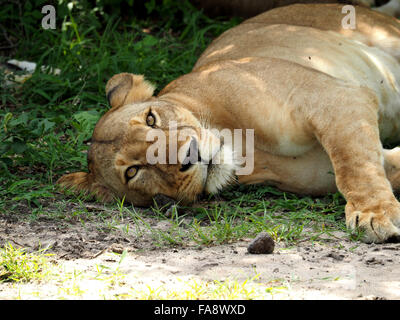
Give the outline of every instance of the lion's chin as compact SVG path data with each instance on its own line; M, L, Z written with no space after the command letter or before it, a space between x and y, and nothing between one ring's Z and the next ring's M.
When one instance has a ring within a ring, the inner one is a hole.
M236 176L235 172L238 167L235 163L232 150L230 147L223 146L208 165L207 170L207 175L205 181L204 192L214 194L222 190L224 188L236 181Z

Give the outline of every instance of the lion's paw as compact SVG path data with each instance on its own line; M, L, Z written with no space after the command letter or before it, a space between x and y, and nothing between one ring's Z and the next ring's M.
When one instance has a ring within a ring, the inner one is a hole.
M400 229L396 226L388 216L384 214L379 214L372 212L368 212L354 211L351 216L346 219L346 224L349 229L354 230L359 230L363 231L363 236L361 240L366 243L400 242Z

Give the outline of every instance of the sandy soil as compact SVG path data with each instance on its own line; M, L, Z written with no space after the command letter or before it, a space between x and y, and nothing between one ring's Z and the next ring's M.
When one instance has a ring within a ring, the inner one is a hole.
M108 298L123 294L130 288L141 286L159 287L160 285L176 287L183 279L201 281L233 279L243 281L258 275L257 282L285 288L262 298L269 299L400 299L400 244L369 245L351 241L344 235L339 233L326 241L315 243L304 241L288 248L284 243L276 243L274 254L249 254L246 249L251 239L245 239L239 242L209 247L188 246L173 248L169 247L157 248L149 237L144 236L140 238L129 236L122 232L101 232L95 223L73 224L51 219L41 218L33 222L19 221L10 217L2 217L0 221L0 246L7 242L32 250L49 247L48 253L55 254L52 258L63 271L69 270L82 275L78 294L71 294L71 279L69 279L69 289L65 290L66 281L52 280L47 282L22 284L0 283L0 299L14 299L20 297L27 299L85 298L90 299ZM114 252L121 253L125 248L128 252L118 271L124 274L124 280L117 286L108 286L108 292L104 293L104 284L87 280L99 277L99 266L115 270L119 258ZM166 222L156 222L162 227Z

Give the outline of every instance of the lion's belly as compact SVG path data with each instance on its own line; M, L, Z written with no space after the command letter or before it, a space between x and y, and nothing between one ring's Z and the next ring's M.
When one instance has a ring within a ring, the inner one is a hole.
M316 145L307 152L298 157L279 156L257 150L255 154L254 172L250 175L239 176L239 182L247 184L264 183L270 184L278 187L282 190L301 194L322 195L329 193L336 192L337 188L335 181L334 171L329 157L320 145Z

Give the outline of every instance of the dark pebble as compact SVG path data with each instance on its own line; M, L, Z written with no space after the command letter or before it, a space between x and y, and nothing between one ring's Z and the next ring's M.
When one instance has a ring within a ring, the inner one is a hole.
M254 254L269 254L273 253L275 245L274 241L269 234L265 232L261 232L249 245L247 249L249 253Z

